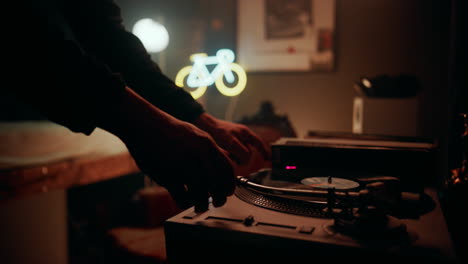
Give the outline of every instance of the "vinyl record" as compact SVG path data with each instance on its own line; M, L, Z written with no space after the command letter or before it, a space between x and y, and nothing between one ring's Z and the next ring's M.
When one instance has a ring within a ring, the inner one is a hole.
M310 178L305 178L300 182L303 184L309 187L311 187L319 189L328 189L333 188L337 190L351 190L359 187L360 186L358 182L348 179L333 177L308 177Z

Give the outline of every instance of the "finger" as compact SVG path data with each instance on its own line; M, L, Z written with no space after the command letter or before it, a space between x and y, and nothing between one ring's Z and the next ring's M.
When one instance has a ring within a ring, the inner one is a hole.
M233 136L234 137L230 137L230 141L226 143L224 148L229 152L230 156L236 163L240 164L244 164L248 162L251 156L251 152L248 147L247 147L243 144L242 144L240 140Z
M249 144L251 145L259 151L266 160L270 160L271 158L271 150L263 140L251 131L247 129L246 130L242 130L239 136L241 139L245 144Z
M211 195L213 207L220 207L225 204L227 200L227 196L231 195L235 189L230 186L227 186L231 184L230 183L226 184L225 182L223 187L222 184L218 184L217 181L212 181L209 190ZM217 177L220 178L222 177Z
M194 205L195 207L195 212L200 213L207 211L209 206L209 202L208 201L209 196L207 193L202 197L196 197L199 199L195 199Z
M218 207L219 207L225 204L227 199L227 196L231 195L233 192L233 188L224 183L225 186L222 186L222 184L217 184L217 181L212 181L209 190L211 195L212 201L213 206Z
M209 206L209 195L207 189L206 191L206 186L202 186L201 184L197 183L196 183L189 186L189 192L194 204L195 208L195 212L199 213L207 211Z
M210 187L210 191L214 196L218 197L225 196L229 196L233 194L235 189L236 180L234 172L234 162L228 158L227 152L221 149L221 154L214 161L216 172L212 176L214 180L212 181L213 185Z
M168 190L168 191L175 202L180 209L186 209L193 205L193 203L192 203L186 186L182 184L177 184L179 185L173 185L164 187Z
M233 195L235 187L236 181L234 170L234 163L229 157L227 151L218 147L216 151L212 155L208 162L204 163L205 168L206 184L213 200L213 206L220 206L224 204L227 196Z
M219 207L223 206L226 202L227 201L227 197L225 196L217 196L212 194L211 196L212 198L212 203L214 207Z

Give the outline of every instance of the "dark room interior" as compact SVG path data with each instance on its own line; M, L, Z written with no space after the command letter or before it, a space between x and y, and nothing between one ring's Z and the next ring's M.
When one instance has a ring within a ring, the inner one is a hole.
M82 264L121 263L259 263L303 263L304 259L333 263L364 261L387 263L466 263L468 259L467 198L468 102L466 74L466 0L169 0L46 0L12 4L13 13L25 12L26 22L12 29L29 33L13 33L11 55L5 66L10 84L0 95L0 264L33 263Z

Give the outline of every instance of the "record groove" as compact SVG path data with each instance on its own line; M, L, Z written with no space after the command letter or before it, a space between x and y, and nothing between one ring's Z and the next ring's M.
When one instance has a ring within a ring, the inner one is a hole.
M298 215L313 217L328 218L328 217L324 210L327 204L311 202L300 200L289 199L281 197L264 195L254 191L241 186L238 186L235 191L235 195L240 199L248 203L261 207L277 211Z

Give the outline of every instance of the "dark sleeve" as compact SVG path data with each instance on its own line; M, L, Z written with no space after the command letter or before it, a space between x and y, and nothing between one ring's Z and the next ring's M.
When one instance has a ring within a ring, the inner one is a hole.
M156 106L168 113L184 121L192 121L204 111L201 105L193 99L191 95L178 86L161 72L159 68L153 61L138 38L124 28L119 7L111 0L81 0L79 1L68 1L64 8L66 16L80 42L86 50L107 64L111 70L120 74L128 85L132 89Z
M53 5L42 4L38 1L32 1L27 5L19 6L24 14L25 23L14 25L17 29L15 33L6 40L8 51L13 59L7 65L7 73L4 80L9 85L4 85L7 95L13 96L32 107L50 120L65 126L75 132L90 134L96 127L101 117L102 110L106 102L124 91L126 85L119 75L115 74L104 64L88 54L83 50L73 37L60 13L59 9ZM27 34L24 34L23 25L28 27Z

